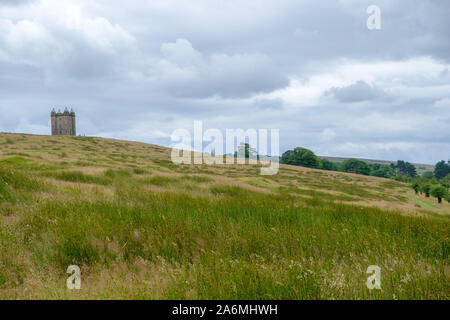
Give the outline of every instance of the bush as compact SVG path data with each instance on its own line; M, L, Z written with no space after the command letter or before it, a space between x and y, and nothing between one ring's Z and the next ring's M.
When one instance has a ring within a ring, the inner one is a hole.
M388 165L377 164L373 164L372 166L372 170L370 173L371 176L381 177L386 178L390 178L394 176L394 171L392 167Z
M448 194L448 189L441 185L435 185L431 187L430 191L432 196L436 197L438 199L438 203L440 203L442 202L442 198L445 198Z
M338 168L337 164L327 159L321 159L321 164L320 168L324 170L334 171L338 171Z
M342 171L347 172L361 174L365 175L369 175L371 170L370 165L365 162L361 160L355 159L350 159L343 161L341 165L342 167Z
M416 181L414 182L413 182L411 186L413 190L414 190L416 195L417 195L420 189L420 184Z
M424 183L426 184L422 185L422 189L421 187L423 193L425 193L425 196L428 197L430 196L431 185L428 183Z
M320 161L318 157L310 150L303 148L298 147L293 150L289 150L284 153L281 158L281 162L285 164L289 164L313 168L320 168Z
M447 176L446 175L450 174L450 160L447 164L445 161L441 161L437 163L435 167L434 174L438 180L443 178Z

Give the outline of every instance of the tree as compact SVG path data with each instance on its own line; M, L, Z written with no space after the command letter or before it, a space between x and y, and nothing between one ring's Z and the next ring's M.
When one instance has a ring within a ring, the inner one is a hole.
M417 195L420 189L420 184L416 181L414 181L411 186L415 192L416 196Z
M402 160L398 160L396 165L391 165L392 167L395 171L396 175L408 175L408 176L413 178L417 176L417 172L415 166L408 162L406 162Z
M337 164L327 159L321 159L321 169L326 170L333 171L337 171L338 169L338 168Z
M435 175L437 179L441 179L448 175L450 172L450 159L448 163L447 163L443 160L439 162L438 162L435 167L434 174Z
M428 179L433 179L434 177L434 173L430 171L425 171L422 175L423 178Z
M370 165L365 162L361 160L355 159L352 159L354 158L343 161L341 165L342 169L342 171L366 175L369 175L371 170Z
M431 187L431 195L437 198L438 199L438 203L442 203L442 198L446 197L448 192L447 188L441 185L435 185Z
M320 161L318 157L310 150L303 148L298 147L293 150L289 150L284 153L281 158L282 163L287 164L302 166L313 168L320 168Z
M424 194L425 192L425 196L428 197L430 196L431 185L428 183L424 183L426 184L422 185L422 190Z
M237 153L236 151L234 156L236 157L240 156L245 155L245 159L254 158L256 158L257 153L255 148L251 147L248 143L242 143L238 146L238 150Z
M440 183L444 186L448 188L450 188L450 173L448 174L444 177L444 178L440 180Z
M390 178L394 176L394 171L391 166L387 165L377 164L373 164L372 167L372 169L370 173L371 176L382 177L386 178Z

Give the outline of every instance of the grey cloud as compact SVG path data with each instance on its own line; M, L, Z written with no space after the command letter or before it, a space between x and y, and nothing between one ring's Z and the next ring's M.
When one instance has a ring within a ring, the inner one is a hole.
M322 154L434 163L449 156L450 144L449 115L450 21L447 16L450 9L450 2L437 0L378 0L382 13L382 31L369 31L366 27L366 6L373 4L372 0L343 1L247 0L178 2L168 1L163 5L156 1L128 0L126 6L119 0L67 1L68 6L58 6L56 1L35 1L33 6L10 6L27 1L1 1L0 22L0 131L21 131L43 134L49 134L49 112L52 107L73 106L78 114L78 132L90 135L100 135L170 145L167 134L180 127L191 128L193 120L203 120L208 127L224 128L280 128L281 151L298 146L304 146ZM405 61L425 56L442 65L442 70L393 74L387 79L356 77L350 79L374 79L369 82L360 81L348 86L339 83L330 89L328 74L338 69L342 63L377 63ZM294 92L282 93L292 80L313 86ZM321 95L328 87L328 99L311 99L314 94ZM80 12L67 10L80 7Z
M253 94L271 91L288 86L289 82L288 78L280 72L269 58L265 55L258 53L230 54L216 53L206 56L193 48L190 42L185 39L179 39L172 43L166 43L161 46L164 57L157 66L158 73L155 80L161 83L172 94L179 97L194 97L198 98L216 96L227 98L234 98L247 97Z
M324 95L334 97L337 101L342 102L351 102L374 101L387 101L392 99L392 96L380 88L379 87L367 84L365 81L360 80L355 83L351 85L343 87L333 87L326 91Z
M280 98L277 98L273 99L256 99L254 102L254 104L258 109L263 110L268 110L272 109L275 110L279 110L283 108L283 105L284 101Z

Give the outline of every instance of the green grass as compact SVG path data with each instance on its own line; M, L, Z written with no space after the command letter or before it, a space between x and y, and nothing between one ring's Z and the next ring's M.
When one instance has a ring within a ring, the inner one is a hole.
M247 196L249 193L249 191L238 186L224 186L218 185L210 188L210 191L213 195L218 196L239 197L239 198Z
M437 207L430 204L429 203L416 198L408 195L409 194L405 194L405 198L406 197L411 200L412 200L417 203L423 206L424 207L430 209L439 210L441 209Z
M448 236L450 224L428 218L414 218L363 207L327 204L320 207L296 206L293 197L270 196L249 192L245 198L228 197L212 199L169 193L157 194L141 192L141 196L127 197L127 203L98 201L92 203L83 201L67 202L44 202L22 222L35 237L26 245L35 257L40 257L39 265L62 270L70 264L94 266L108 270L118 263L132 266L139 259L177 271L163 275L173 283L159 293L165 298L184 299L193 291L196 298L215 299L341 299L374 298L391 299L394 295L401 299L447 298L449 288L444 278L443 270L448 265L450 245ZM370 292L365 286L365 268L374 263L383 269L383 292ZM145 298L154 298L150 289L139 293ZM405 284L399 280L408 275L410 279ZM428 272L424 278L421 268L426 266ZM26 276L19 273L18 278Z
M45 190L45 184L41 183L34 177L19 171L13 170L9 168L5 168L0 166L0 204L3 202L15 203L24 201L29 199L29 192L34 191L40 190Z
M394 209L397 204L408 204L409 197L404 196L407 186L368 177L358 177L341 174L330 176L326 172L285 170L276 177L260 177L257 168L241 166L221 167L189 166L172 166L161 148L151 153L146 145L134 147L130 144L93 138L54 138L62 150L53 157L44 153L33 154L25 144L27 139L13 143L29 153L29 157L8 157L0 160L0 299L312 299L450 299L450 220L438 215L415 216L414 206L408 211ZM80 266L82 271L82 291L76 292L65 289L67 267L73 264ZM371 265L381 266L382 290L370 290L366 288L367 268ZM135 159L137 163L107 162L108 155L120 148L127 149L127 159ZM380 200L393 204L392 209L383 209L364 204L364 200L375 201ZM59 166L53 165L64 151L67 156ZM95 162L95 169L83 164ZM55 143L47 143L50 151ZM86 144L96 151L86 150Z
M61 171L57 172L47 173L46 176L59 180L76 183L80 183L95 184L106 185L112 182L109 175L105 174L105 176L97 176L85 174L79 171Z

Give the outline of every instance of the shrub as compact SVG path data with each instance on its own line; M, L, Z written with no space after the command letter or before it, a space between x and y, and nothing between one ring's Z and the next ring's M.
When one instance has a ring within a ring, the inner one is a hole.
M427 183L423 185L422 188L423 193L425 193L425 196L428 197L430 196L431 185L428 183Z
M420 186L418 182L416 181L414 182L413 182L411 186L413 190L414 190L416 195L417 195L420 189Z
M447 196L448 192L447 188L441 185L435 185L433 186L432 186L430 191L432 196L436 197L438 199L438 203L441 203L443 198Z
M308 167L313 168L319 168L320 164L319 158L310 150L303 148L298 147L293 150L289 150L284 153L281 158L281 163L288 164Z
M344 161L341 165L344 172L356 173L358 174L369 175L371 170L370 165L365 162L361 160L355 159L349 159Z
M338 171L338 167L337 164L327 159L321 159L321 169L325 170L334 171Z

